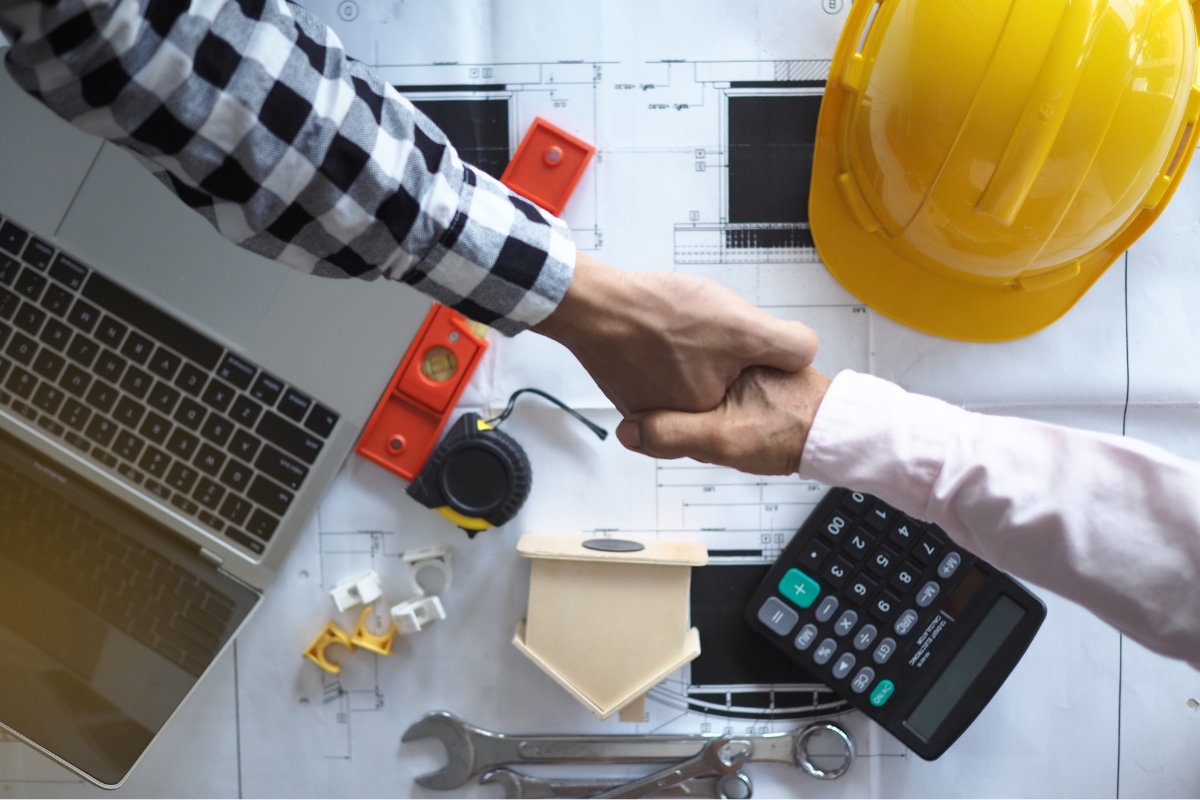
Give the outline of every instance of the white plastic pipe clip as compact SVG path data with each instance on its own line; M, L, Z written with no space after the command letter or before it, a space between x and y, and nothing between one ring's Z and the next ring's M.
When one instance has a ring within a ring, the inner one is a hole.
M369 604L382 597L381 580L378 574L373 571L367 571L349 579L339 582L330 593L339 612L344 612L360 604Z
M426 592L418 581L418 572L427 567L434 568L442 574L443 580L442 592L449 590L452 582L452 562L450 546L440 545L415 549L404 552L402 556L407 576L414 593L419 597L425 596Z
M398 634L407 635L418 632L437 621L446 619L446 614L438 596L418 596L392 607L391 612Z

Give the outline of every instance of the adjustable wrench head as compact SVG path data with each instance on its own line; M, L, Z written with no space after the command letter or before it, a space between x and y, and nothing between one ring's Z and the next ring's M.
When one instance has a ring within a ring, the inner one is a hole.
M448 759L447 765L441 770L416 777L416 784L426 788L444 791L458 788L466 784L474 773L475 752L468 726L459 718L449 712L437 711L428 714L409 727L402 736L402 742L409 742L430 737L437 737L445 747Z

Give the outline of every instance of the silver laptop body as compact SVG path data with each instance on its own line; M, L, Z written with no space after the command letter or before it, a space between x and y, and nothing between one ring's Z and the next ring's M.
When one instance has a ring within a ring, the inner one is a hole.
M429 307L429 300L393 282L335 281L307 276L239 249L222 238L119 148L79 132L23 93L0 68L0 587L0 674L8 687L32 687L0 694L0 725L101 787L117 787L249 614L275 576L348 454Z

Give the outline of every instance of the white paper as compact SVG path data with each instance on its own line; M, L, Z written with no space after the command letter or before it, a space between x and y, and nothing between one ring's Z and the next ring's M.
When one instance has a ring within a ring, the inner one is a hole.
M807 321L821 334L820 370L864 370L967 407L1144 438L1192 458L1200 455L1200 279L1193 265L1200 246L1200 173L1194 168L1161 220L1064 318L1046 330L1016 342L991 346L953 342L916 333L863 308L808 254L722 249L728 160L725 116L730 95L810 92L797 87L738 89L736 83L823 78L847 9L841 0L700 0L693 2L481 0L309 0L308 5L332 24L350 52L397 85L503 85L487 95L510 99L511 146L539 114L600 148L564 213L581 248L625 270L684 270L716 279L780 317ZM533 493L515 522L473 539L406 497L402 480L352 456L256 616L119 793L134 796L441 796L415 786L413 777L441 767L445 755L434 741L400 745L404 729L430 709L449 709L484 729L525 733L787 730L796 723L750 723L678 710L687 670L666 681L647 702L648 723L599 722L509 644L525 608L529 567L514 551L522 532L587 533L694 539L716 548L779 550L823 493L794 477L766 480L685 462L656 462L625 452L535 399L526 397L504 428L524 446L534 467ZM958 743L937 762L927 764L857 712L839 719L858 738L860 761L842 780L822 784L784 766L750 765L756 796L1076 796L1200 794L1193 756L1200 744L1200 681L1195 671L1150 654L1073 604L1038 589L1050 612L1044 628L1005 686ZM454 586L442 597L449 618L397 643L393 658L331 651L345 666L335 679L299 657L306 644L330 617L351 630L358 613L336 614L327 594L335 582L370 568L381 573L385 594L375 612L410 596L399 557L403 550L437 544L454 548ZM462 405L499 409L514 389L534 385L562 398L611 430L619 417L565 349L533 334L509 340L496 337ZM0 773L8 790L20 796L98 794L16 743L0 743ZM634 776L639 768L582 768L559 774ZM471 783L454 796L498 796Z

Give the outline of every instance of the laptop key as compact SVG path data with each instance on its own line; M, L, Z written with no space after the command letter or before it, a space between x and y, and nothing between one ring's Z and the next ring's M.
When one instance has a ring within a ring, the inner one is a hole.
M159 345L148 365L151 371L160 377L168 381L172 379L182 363L182 358L163 347Z
M144 477L142 473L130 465L122 463L117 469L117 472L130 481L136 483L141 483Z
M229 494L226 498L219 511L220 515L235 525L240 525L244 522L253 506L251 503L243 498L233 494Z
M38 417L38 413L36 409L18 400L14 400L11 406L16 412L31 421L35 421Z
M196 396L201 392L207 380L207 376L201 369L190 363L185 363L174 382L176 386L182 389L189 394Z
M279 520L266 513L261 509L255 509L246 527L249 532L265 541L270 539L278 526Z
M85 398L87 403L105 413L110 411L118 396L118 391L113 387L106 384L102 381L96 380Z
M41 376L51 381L56 381L66 363L66 359L51 350L43 348L37 355L32 365L32 369Z
M7 342L8 338L13 332L13 328L10 326L0 322L0 348Z
M302 422L312 403L311 399L290 387L284 394L278 406L279 412L297 422Z
M263 403L268 406L273 406L278 399L283 390L284 386L282 382L262 372L255 382L250 392L252 396Z
M42 342L50 346L61 352L67 345L71 338L73 331L67 324L59 320L50 318L44 328L39 338Z
M216 372L218 376L244 391L249 388L254 377L257 372L257 368L232 353L228 353Z
M123 390L141 400L146 394L153 382L153 378L147 373L131 365L126 372L124 378L120 381L120 386Z
M136 331L132 331L127 338L120 352L134 362L140 365L145 364L155 344L149 339Z
M171 458L165 453L152 446L147 447L139 463L140 467L150 474L156 477L162 477L171 463Z
M234 423L218 414L214 413L209 415L200 432L202 436L218 446L223 447L230 437L234 429Z
M20 273L14 285L18 293L35 302L41 297L43 291L48 284L48 280L31 269L25 268Z
M208 509L215 510L225 494L226 490L218 484L209 478L202 478L192 496L201 505Z
M247 494L252 501L279 516L283 516L289 507L294 495L290 492L278 487L259 474L254 479Z
M65 316L70 308L71 303L74 298L73 294L64 288L52 282L41 300L41 306L57 316Z
M92 411L77 400L68 397L58 418L70 427L78 431L83 429L91 415Z
M94 335L103 343L113 348L119 347L128 330L127 326L108 315L105 316L96 330Z
M91 445L86 439L79 435L70 431L66 431L65 440L72 446L85 453L89 451L91 447Z
M66 285L73 290L78 290L86 277L88 270L73 259L60 253L51 267L49 272L50 276Z
M33 335L37 334L46 318L46 313L40 309L28 302L24 302L15 315L13 321L15 325Z
M0 289L0 319L11 319L20 303L20 299L18 295L7 290Z
M195 451L200 441L198 437L180 428L176 428L167 443L166 447L170 452L179 457L184 459L189 460Z
M6 220L0 227L0 247L15 255L19 255L26 242L29 237L28 233L13 223Z
M117 403L112 415L120 422L130 428L135 428L141 420L147 409L129 396L122 396Z
M261 554L265 549L263 544L254 540L237 530L231 528L224 533L228 538L257 554Z
M170 501L172 505L190 515L194 515L200 508L188 498L181 494L176 494Z
M62 387L68 392L78 397L82 397L86 391L92 380L91 376L75 364L68 364L59 382Z
M188 397L183 399L173 417L178 422L193 430L197 429L207 413L203 406Z
M47 416L42 416L38 421L38 425L52 434L56 436L61 436L65 429L52 418Z
M14 394L23 399L28 399L32 394L38 381L36 377L30 373L19 367L14 366L4 386Z
M82 333L76 333L67 350L67 355L84 367L90 367L100 350L99 344Z
M43 382L36 390L31 401L34 406L50 415L56 414L65 396L61 389L50 383Z
M219 412L224 413L233 399L236 391L230 386L215 378L210 381L201 398L205 403Z
M166 483L177 491L186 493L190 491L199 476L198 472L191 467L177 460L171 467L166 478Z
M199 514L199 518L202 523L219 532L223 531L225 527L225 523L213 514L207 511L201 510Z
M262 406L244 395L239 395L234 402L230 414L235 421L246 427L252 427L257 420L262 411ZM2 337L0 337L0 343L2 343Z
M31 237L29 242L22 255L23 260L37 269L41 271L45 271L54 256L55 250L48 244L35 237Z
M147 399L150 406L165 414L170 414L173 410L180 396L179 392L161 381L157 381Z
M101 446L106 447L109 445L118 429L117 425L102 415L97 414L92 419L85 431L85 435Z
M281 449L299 458L310 465L315 461L323 446L323 441L270 411L266 411L256 428L256 432Z
M127 361L110 350L103 351L93 367L94 371L112 383L116 383L127 365Z
M0 356L0 380L3 380L8 371L12 365L10 361ZM0 392L0 393L8 397L7 393ZM2 400L2 402L8 402L8 400Z
M122 430L117 436L112 448L121 458L130 461L135 461L144 446L144 441L131 432Z
M28 366L32 361L38 347L35 341L19 332L14 335L5 351L7 355L22 364Z
M98 319L100 313L98 309L85 301L81 299L77 299L67 317L68 321L75 326L86 333L90 334Z
M248 467L235 459L230 459L220 477L220 481L236 491L244 491L246 486L253 474L252 470Z
M6 285L11 285L19 272L20 268L19 262L12 258L0 255L0 284Z
M145 484L144 483L146 489L162 499L165 500L169 499L171 492L167 487L153 480L147 480Z
M308 469L302 465L295 459L282 453L269 445L266 445L255 463L256 467L265 474L294 490L298 490L308 473Z
M117 458L98 447L95 447L91 453L92 457L110 469L115 467L119 463Z
M197 453L197 455L193 462L196 467L211 476L215 477L223 465L226 459L226 455L209 444L203 443Z
M231 440L227 449L236 456L245 461L251 461L261 445L261 440L244 430L239 429L235 433Z
M139 430L139 432L155 443L160 445L164 442L172 427L171 422L155 412L151 411L146 417Z
M322 437L327 438L335 426L340 416L317 402L304 423L304 427Z

